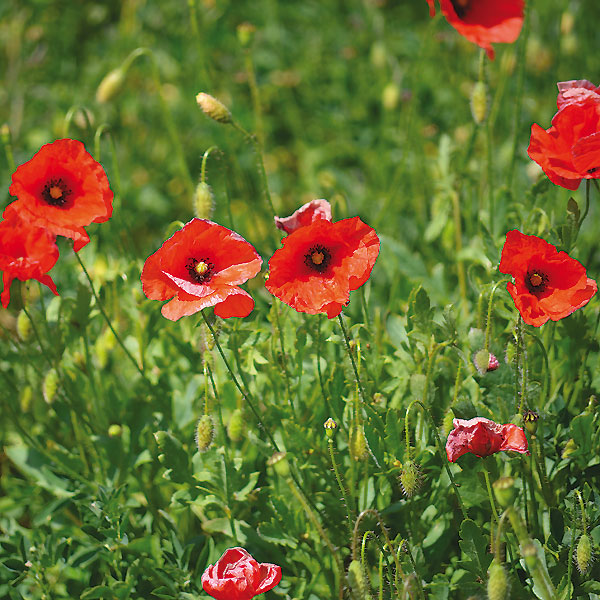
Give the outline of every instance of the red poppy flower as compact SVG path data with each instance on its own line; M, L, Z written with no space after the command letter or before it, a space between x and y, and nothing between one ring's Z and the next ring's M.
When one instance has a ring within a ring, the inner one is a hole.
M528 443L523 429L513 424L498 424L488 419L481 417L477 417L469 420L454 418L453 423L454 429L449 433L446 444L447 457L450 462L455 462L462 454L471 453L480 457L488 456L500 451L515 451L521 453L528 453Z
M112 213L113 194L102 166L91 157L81 142L70 139L61 139L45 145L29 161L19 166L13 175L9 193L19 198L10 205L16 209L23 220L38 227L42 227L54 234L74 239L74 250L78 251L90 241L87 233L83 227L94 222L98 223L107 221Z
M165 242L160 249L146 260L141 276L144 294L149 298L156 300L172 300L162 307L161 312L168 319L175 320L195 313L207 307L214 306L215 314L223 318L247 316L253 310L254 302L250 295L237 286L255 276L260 271L262 260L251 244L236 233L211 221L194 218Z
M308 225L318 219L323 219L331 221L332 216L330 203L326 200L322 199L317 199L305 204L300 208L294 212L291 216L283 218L275 216L275 222L276 226L287 233L291 233L300 227Z
M558 83L559 94L557 100L558 111L552 119L552 126L546 130L536 124L532 125L530 142L528 153L531 159L538 163L551 181L556 184L571 190L577 189L583 178L590 179L600 178L600 89L586 80L575 80Z
M516 307L526 323L538 327L544 324L550 319L554 321L560 320L586 304L597 291L597 285L595 281L587 277L585 268L576 260L563 251L559 252L554 246L535 236L524 235L519 230L512 230L507 233L499 267L500 272L513 275L515 282L507 284L507 288L515 303Z
M203 574L201 580L204 591L217 600L248 600L273 588L281 581L282 574L281 569L278 565L267 563L258 563L244 548L237 547L226 550L217 563L208 567Z
M485 49L490 59L494 59L494 50L490 43L511 43L517 40L522 28L524 17L524 0L439 0L441 10L448 21L463 37ZM431 16L435 16L435 0L427 0Z
M299 312L314 314L326 312L329 319L337 316L349 299L349 292L360 287L368 280L379 252L380 244L375 230L364 223L357 216L334 223L324 219L317 219L309 225L299 228L282 240L283 248L276 250L269 262L269 277L265 285L269 292Z
M59 252L55 242L55 237L43 228L30 226L22 221L14 210L5 211L6 219L0 223L0 271L3 271L3 291L0 297L2 307L7 308L10 300L10 287L13 280L18 279L22 281L30 279L35 279L48 286L54 294L58 295L56 286L51 278L47 273L55 264L59 256Z

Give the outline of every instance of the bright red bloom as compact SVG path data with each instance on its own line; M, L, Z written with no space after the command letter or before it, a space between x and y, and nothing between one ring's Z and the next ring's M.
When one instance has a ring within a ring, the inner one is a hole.
M485 49L489 58L494 60L494 50L490 43L511 43L517 40L522 28L524 17L524 0L438 0L442 12L450 24L466 39ZM427 0L431 16L435 16L435 0Z
M480 457L488 456L500 451L515 451L521 453L528 453L528 443L523 429L513 424L498 424L488 419L481 417L477 417L469 420L454 418L453 423L454 429L449 433L446 444L447 457L450 462L455 462L462 454L471 453Z
M207 307L214 306L215 314L223 318L247 316L253 310L254 302L250 295L237 286L255 276L260 271L262 260L251 244L235 232L208 220L194 218L172 236L152 255L146 260L141 276L144 294L149 298L156 300L172 300L161 308L161 313L168 319L175 320L195 313Z
M587 277L585 268L576 260L572 258L564 251L558 252L556 247L535 236L524 235L519 230L512 230L507 233L499 267L500 272L513 275L515 282L506 285L525 323L538 327L550 320L556 321L566 317L589 302L598 289L594 280Z
M204 591L217 600L248 600L273 588L281 581L282 576L281 567L270 563L258 563L244 548L236 547L226 550L217 563L208 567L203 574L201 580Z
M299 312L314 314L326 312L329 319L337 316L349 299L349 292L362 286L368 279L379 253L380 243L375 230L361 221L358 216L333 223L325 219L317 219L309 225L299 228L282 240L283 248L276 250L269 262L269 277L265 285L269 292Z
M309 225L314 221L318 219L323 219L331 221L332 215L330 203L326 200L322 199L317 199L305 204L290 216L283 218L275 216L275 223L277 227L287 233L291 233L300 227Z
M91 157L81 142L70 139L61 139L43 146L29 161L19 166L13 175L9 193L19 198L10 205L17 210L21 218L32 225L45 228L52 234L65 236L74 239L74 250L78 251L90 241L87 233L83 227L92 223L100 223L108 220L112 213L113 194L102 166Z
M0 297L2 307L7 308L10 300L10 287L13 280L18 279L22 281L30 279L35 279L48 286L54 294L58 295L56 286L51 278L47 273L55 264L59 256L59 252L55 242L55 237L43 228L29 226L20 219L14 210L4 212L7 218L0 223L0 271L3 271L3 291Z
M531 159L538 163L551 181L556 184L571 190L577 189L583 178L590 179L600 178L600 87L596 87L587 80L574 80L558 83L559 94L557 100L558 111L552 119L552 125L547 131L536 124L532 125L530 142L528 153Z

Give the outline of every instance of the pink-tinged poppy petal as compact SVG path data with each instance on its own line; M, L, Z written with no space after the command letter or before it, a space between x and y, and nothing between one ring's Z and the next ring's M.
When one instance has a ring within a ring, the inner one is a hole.
M327 200L321 199L317 199L305 204L288 217L274 217L275 223L277 227L287 233L291 233L300 227L309 225L314 221L318 219L324 219L328 221L332 219L331 205Z
M260 563L260 583L257 588L257 592L260 594L270 590L281 582L282 574L281 567L277 565L268 563Z
M507 424L502 426L502 434L503 440L499 450L502 451L513 451L521 453L527 453L528 449L528 442L523 429L513 424Z
M587 80L569 80L571 81L558 82L557 85L559 92L557 99L557 107L560 109L567 104L584 102L591 98L595 98L600 99L600 87L597 87L592 83Z

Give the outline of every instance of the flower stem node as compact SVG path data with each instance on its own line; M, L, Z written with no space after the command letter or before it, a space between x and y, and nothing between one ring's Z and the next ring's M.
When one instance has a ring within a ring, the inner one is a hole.
M273 467L274 471L280 476L285 479L288 479L290 476L290 467L289 462L287 458L287 452L276 452L269 458L267 462L267 466Z
M323 426L324 426L326 434L329 439L332 439L338 426L336 422L330 417L325 422Z
M593 549L591 539L587 533L583 533L578 542L575 554L575 560L577 568L582 575L587 574L593 563Z
M539 418L539 414L537 412L529 410L523 416L524 425L526 429L530 435L534 435L537 430L537 422Z
M353 600L366 600L370 597L363 568L361 564L358 560L352 560L348 568L347 575L348 582Z
M509 597L508 582L505 570L502 564L495 558L494 558L488 570L488 582L487 584L488 600L505 600Z
M229 438L232 442L240 442L244 436L245 430L245 422L243 412L242 410L238 408L232 414L230 418L229 422L227 426L227 434Z
M502 477L493 483L494 492L497 500L501 507L506 508L513 505L516 493L516 490L514 486L516 480L512 477Z
M199 420L196 426L195 437L196 445L199 452L202 453L206 452L211 446L215 436L215 431L214 420L212 416L208 414L204 414Z
M197 104L207 116L217 122L224 124L232 123L232 115L228 108L222 103L211 95L201 92L196 97Z

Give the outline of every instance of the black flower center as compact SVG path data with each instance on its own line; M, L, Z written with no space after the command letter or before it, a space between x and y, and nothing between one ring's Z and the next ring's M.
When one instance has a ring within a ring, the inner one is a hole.
M192 257L187 260L186 268L193 282L202 284L209 281L215 268L214 264L206 258L198 259Z
M316 271L322 273L326 271L331 260L331 253L323 245L316 245L311 247L305 255L304 262L307 266Z
M541 293L542 293L546 290L549 278L546 274L534 270L527 273L525 278L525 282L526 286L530 293L535 295Z
M458 17L461 19L465 16L469 9L470 8L471 0L450 0Z
M60 207L64 206L72 192L72 191L64 181L60 178L56 179L51 179L47 182L42 191L42 199L48 204L52 206Z

